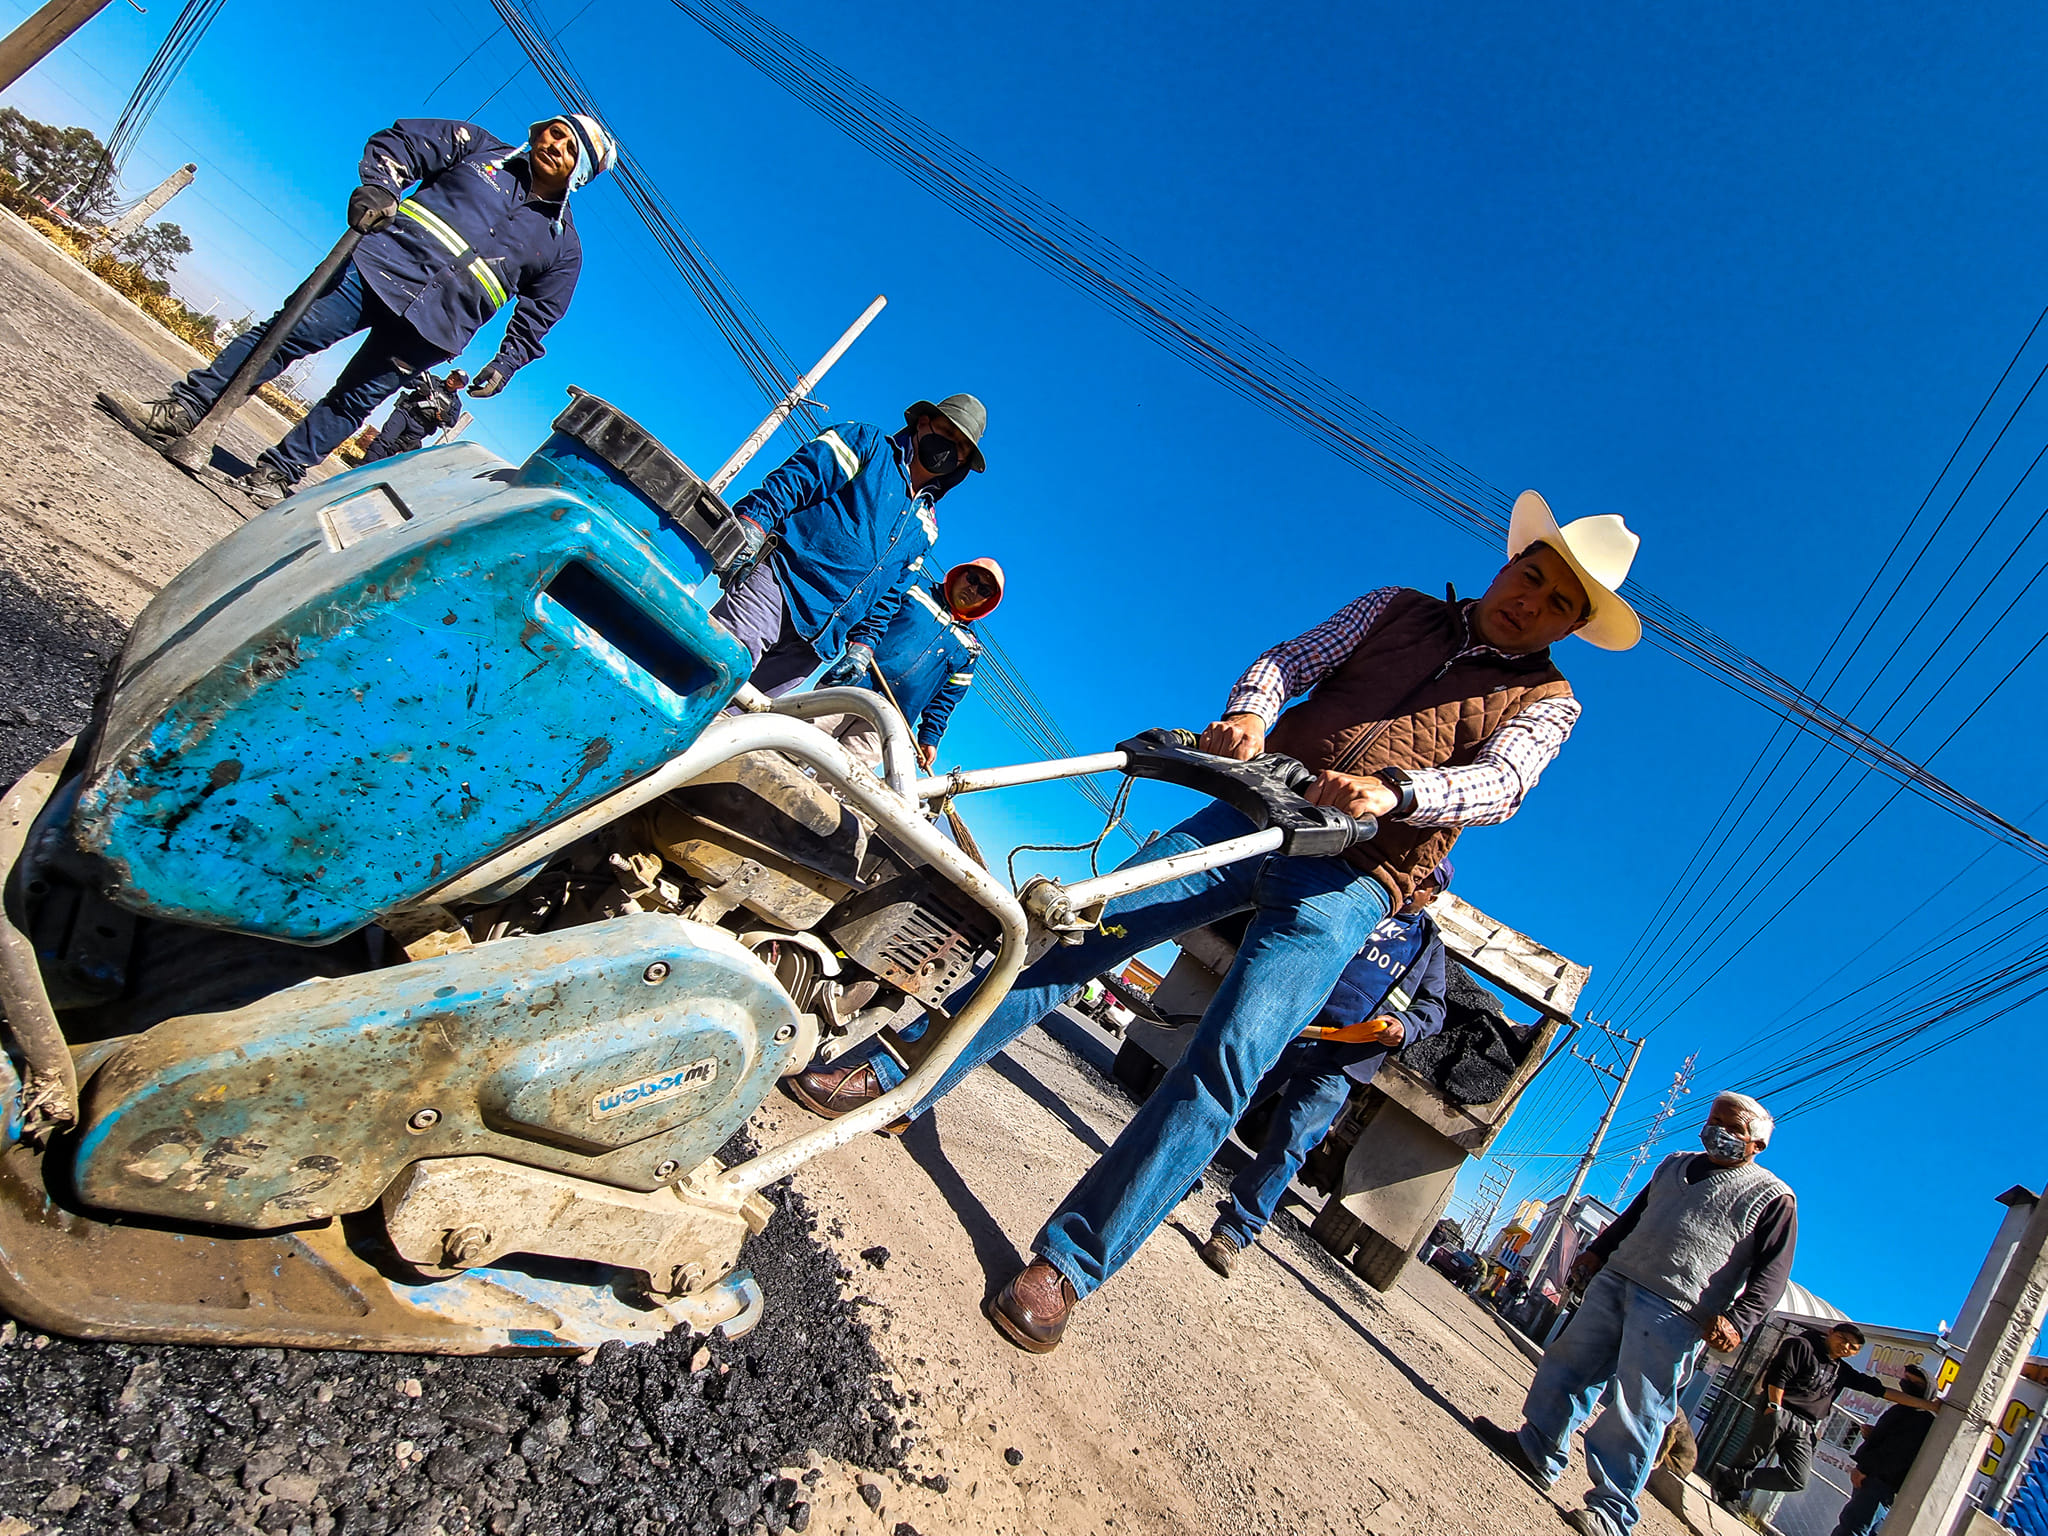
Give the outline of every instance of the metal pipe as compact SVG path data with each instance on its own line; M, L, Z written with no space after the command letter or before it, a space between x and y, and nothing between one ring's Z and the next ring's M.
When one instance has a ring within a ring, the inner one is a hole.
M882 742L884 781L912 807L920 803L913 792L916 761L907 726L900 712L872 690L856 687L841 687L794 693L774 701L771 707L777 713L806 720L829 714L856 713L876 727Z
M1285 834L1279 828L1271 828L1157 860L1132 865L1065 888L1071 910L1082 913L1100 902L1158 885L1184 875L1219 867L1273 851L1281 845Z
M727 1198L741 1198L783 1178L810 1159L883 1126L914 1108L960 1055L1009 990L1025 961L1029 938L1028 922L1014 895L924 820L913 803L891 792L853 762L834 739L794 720L777 720L789 731L786 739L766 744L809 763L827 783L873 820L892 841L926 860L967 897L994 914L1002 930L997 956L967 1004L952 1015L927 1057L897 1088L844 1117L817 1125L789 1142L727 1171L717 1183Z
M184 469L195 473L210 466L213 449L227 423L258 387L260 373L342 266L348 261L363 235L352 227L345 230L324 259L287 300L282 309L262 333L219 397L188 433L163 447L165 456Z
M886 296L878 296L813 368L796 380L786 395L710 479L707 484L714 493L721 493L791 414L796 404L802 401L887 304Z
M1127 764L1127 753L1106 752L1062 759L977 770L956 769L947 774L920 778L913 787L916 797L925 800L1105 772L1121 772Z
M77 1120L78 1082L73 1058L45 988L33 944L8 918L5 901L0 899L0 985L4 985L4 1031L9 1044L26 1066L22 1091L21 1120L23 1140L34 1141ZM33 824L51 798L75 745L75 737L55 749L18 781L0 802L0 897L12 885Z

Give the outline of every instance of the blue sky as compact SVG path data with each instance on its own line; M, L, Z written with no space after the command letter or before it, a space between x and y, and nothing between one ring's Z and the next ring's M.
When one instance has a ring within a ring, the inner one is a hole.
M1645 540L1637 576L1780 672L1803 680L1836 636L2041 307L2043 17L2037 8L1725 7L1035 6L926 11L788 2L766 7L775 22L1508 492L1539 487L1564 517L1620 511ZM991 469L945 506L945 554L999 556L1012 581L996 630L1076 741L1091 750L1153 723L1203 724L1251 657L1375 584L1481 589L1498 557L1207 381L901 179L657 0L600 0L560 38L618 128L790 352L807 362L879 291L892 305L821 391L835 416L887 420L911 398L969 388L989 402ZM1588 706L1584 725L1519 817L1460 843L1461 893L1593 968L1592 1011L1653 1032L1620 1126L1630 1131L1690 1050L1757 1068L1794 1049L1813 1003L1870 980L1869 998L1946 996L1989 948L2039 945L1993 896L2039 867L1948 814L1867 784L1776 885L1717 876L1671 952L1701 967L1670 989L1614 988L1632 944L1703 836L1742 854L1789 847L1818 820L1795 794L1768 829L1714 825L1775 719L1648 647L1614 657L1568 641L1558 654ZM334 237L363 137L399 115L467 115L517 70L502 35L434 90L495 21L481 0L422 0L404 36L332 6L228 7L163 105L127 173L134 191L190 157L202 176L171 212L198 244L180 285L231 310L274 305ZM2048 1173L2030 1126L2044 1052L2040 1002L1787 1121L1769 1160L1802 1197L1801 1282L1868 1320L1923 1327L1952 1316L1999 1215L1995 1194ZM514 459L531 450L572 382L618 401L700 469L719 463L763 406L615 191L600 184L579 199L585 285L544 359L478 412L477 436ZM2039 637L2038 535L1997 571L2048 496L2038 478L1991 516L2048 435L2048 405L2028 405L1911 580L1888 579L1842 705L1891 657L1855 718L1898 728L2011 601L2012 611L1901 740L1928 753ZM106 129L174 11L115 5L8 97L33 115ZM2044 836L2031 660L1935 762L1958 787ZM1559 1070L1529 1098L1502 1148L1523 1155L1512 1200L1554 1188L1594 1118L1587 1077ZM1057 786L975 806L986 844L1089 837L1092 813ZM1012 761L1028 754L985 706L969 704L945 744L947 761ZM510 139L547 106L533 75L519 72L480 117ZM1159 827L1190 808L1177 792L1141 789L1132 819ZM2038 339L1993 416L2002 419L2048 353ZM1693 986L1778 908L1784 914L1674 1011ZM1677 1147L1704 1116L1704 1091L1674 1121ZM1606 1199L1633 1140L1587 1186ZM1823 872L1819 864L1866 817L1871 827ZM1945 593L1937 579L1984 533Z

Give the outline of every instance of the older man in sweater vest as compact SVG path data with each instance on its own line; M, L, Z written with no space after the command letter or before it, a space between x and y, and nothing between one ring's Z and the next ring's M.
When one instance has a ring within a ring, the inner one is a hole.
M1508 820L1577 723L1580 708L1547 649L1571 633L1617 651L1639 639L1641 623L1617 593L1637 544L1618 516L1587 517L1561 528L1534 491L1519 498L1510 521L1509 562L1476 601L1386 586L1364 594L1314 630L1262 654L1233 688L1223 717L1203 733L1204 750L1244 761L1269 750L1294 756L1318 775L1307 798L1380 821L1377 836L1340 857L1265 857L1194 873L1111 903L1101 930L1078 945L1059 945L1028 969L925 1101L926 1106L1096 975L1163 941L1241 911L1254 913L1236 959L1181 1060L1049 1220L1033 1245L1038 1257L1006 1285L989 1309L996 1326L1018 1346L1041 1354L1057 1346L1074 1305L1109 1279L1187 1194L1285 1048L1313 1018L1375 926L1408 899L1447 854L1462 827ZM1245 816L1216 802L1149 842L1130 863L1154 861L1251 832ZM874 1066L863 1058L809 1095L820 1113L839 1114L881 1091Z
M1586 1285L1583 1301L1562 1335L1549 1346L1525 1402L1519 1432L1479 1418L1473 1428L1492 1449L1532 1483L1547 1491L1566 1469L1570 1435L1608 1392L1608 1405L1584 1437L1592 1490L1567 1520L1586 1536L1626 1536L1639 1520L1638 1500L1700 1344L1731 1353L1776 1304L1789 1279L1796 1239L1796 1201L1789 1187L1753 1161L1769 1140L1774 1121L1758 1101L1738 1093L1717 1096L1702 1134L1703 1153L1673 1155L1660 1164L1647 1188L1574 1264L1572 1282Z

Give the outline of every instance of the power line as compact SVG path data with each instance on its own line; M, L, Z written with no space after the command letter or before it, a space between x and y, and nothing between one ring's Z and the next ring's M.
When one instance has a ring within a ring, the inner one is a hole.
M1272 344L880 95L736 0L670 0L704 29L854 139L975 223L1215 379L1393 489L1476 536L1496 543L1505 536L1509 498ZM1656 643L1683 662L1782 714L1800 730L1829 740L1999 839L2048 860L2048 848L1666 602L1632 582L1625 587Z
M94 176L82 187L76 201L80 208L88 206L99 190L111 184L125 163L134 145L226 0L188 0L134 87L105 143L105 152Z

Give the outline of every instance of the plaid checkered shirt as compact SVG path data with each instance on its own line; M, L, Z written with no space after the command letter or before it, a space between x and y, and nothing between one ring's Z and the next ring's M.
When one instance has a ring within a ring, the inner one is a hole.
M1405 821L1416 826L1457 826L1495 824L1512 817L1545 768L1556 757L1579 719L1582 705L1574 696L1538 700L1497 730L1481 746L1473 763L1456 767L1408 770L1417 805ZM1318 626L1261 654L1242 675L1230 693L1225 714L1255 714L1270 730L1287 702L1309 691L1356 648L1399 589L1385 586L1358 597ZM1458 656L1505 654L1493 647L1474 643Z

